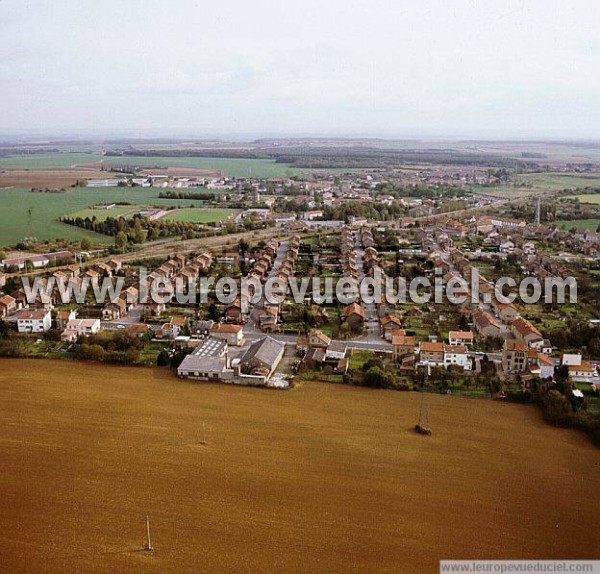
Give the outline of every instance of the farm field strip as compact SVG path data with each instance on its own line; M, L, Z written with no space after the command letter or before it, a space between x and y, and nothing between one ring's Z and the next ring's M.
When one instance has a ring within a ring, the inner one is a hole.
M583 433L546 426L535 407L436 395L430 397L431 438L413 432L420 405L420 395L312 382L286 392L179 381L168 369L126 368L60 361L1 359L0 364L0 453L3 469L0 478L0 555L5 571L128 571L171 572L194 571L297 571L328 572L437 572L440 558L593 558L597 545L598 453ZM151 515L155 553L143 553L146 513ZM203 422L206 426L206 445L200 444ZM568 503L551 493L568 492Z
M558 220L552 223L562 229L567 230L574 228L582 228L587 229L595 232L600 224L600 219L581 219L579 220Z
M87 236L97 243L107 244L113 242L111 238L62 223L58 219L63 216L87 209L100 203L108 203L129 202L131 206L117 206L135 211L137 206L180 207L198 204L193 200L159 198L160 189L152 188L84 188L70 188L63 193L34 193L27 189L0 189L0 246L12 245L26 237L35 237L41 240L61 238L75 241Z
M43 169L86 165L103 162L105 166L126 166L152 167L156 166L167 167L185 167L217 170L230 177L252 177L257 178L278 177L282 178L301 174L305 171L266 159L240 159L201 157L164 157L134 156L104 156L99 153L65 153L18 155L0 158L0 167L13 168Z
M581 203L599 205L600 203L600 193L596 194L583 194L568 196L566 196L566 199L577 199Z
M208 223L222 221L228 218L235 211L230 209L210 208L182 208L169 211L161 219L178 222L187 223Z

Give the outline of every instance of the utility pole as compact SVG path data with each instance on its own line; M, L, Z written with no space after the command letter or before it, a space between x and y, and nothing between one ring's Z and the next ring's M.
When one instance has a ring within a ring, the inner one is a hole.
M146 517L147 541L147 550L149 551L153 551L153 547L151 542L150 525L150 518L148 514Z

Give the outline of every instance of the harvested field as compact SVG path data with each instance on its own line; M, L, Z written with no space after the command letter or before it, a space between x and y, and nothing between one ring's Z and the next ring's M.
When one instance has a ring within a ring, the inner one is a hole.
M95 178L109 178L114 175L104 171L77 168L79 169L34 169L30 170L24 169L0 169L0 187L14 187L21 188L25 187L56 188L66 188L76 184L78 180L85 180Z
M0 496L0 563L4 572L405 572L410 574L436 572L439 558L591 558L597 555L599 454L583 434L546 427L535 408L437 395L431 397L432 437L418 436L411 430L419 409L419 395L315 383L287 392L181 382L167 370L133 369L64 362L0 359ZM154 553L143 552L146 513L152 515ZM206 422L207 444L201 446L202 422Z
M198 177L217 178L223 176L223 172L214 169L206 168L199 168L187 167L181 166L183 167L172 167L152 169L144 169L140 171L140 175L166 175L172 177ZM194 191L193 189L189 191ZM197 191L202 191L201 189Z

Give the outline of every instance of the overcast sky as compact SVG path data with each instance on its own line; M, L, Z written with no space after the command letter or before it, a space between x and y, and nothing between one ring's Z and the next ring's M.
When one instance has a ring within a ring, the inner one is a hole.
M403 137L600 137L600 2L596 0L306 0L291 2L283 0L48 0L0 0L0 130L62 131L81 130L118 134L273 135L345 135Z

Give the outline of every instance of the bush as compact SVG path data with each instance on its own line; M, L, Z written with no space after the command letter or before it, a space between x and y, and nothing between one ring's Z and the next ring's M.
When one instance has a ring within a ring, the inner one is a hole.
M132 349L127 351L119 351L105 352L104 357L104 362L109 364L130 365L134 363L138 360L140 354L138 350Z
M376 388L393 388L395 383L395 378L393 374L384 370L377 366L373 366L365 374L363 378L363 382L366 386Z
M53 342L57 342L61 341L61 333L56 329L50 329L43 334L43 340L46 341Z
M170 358L168 352L165 350L160 351L160 352L157 357L157 366L162 367L168 366L170 362Z
M563 396L558 390L550 390L542 401L542 409L545 420L551 424L557 426L572 426L574 422L572 407L570 401Z
M98 361L103 361L105 352L101 345L93 344L89 344L83 343L76 349L75 354L76 357L81 360Z
M528 390L522 391L505 391L506 400L517 403L529 403L533 402L532 392Z
M18 346L14 341L6 340L0 340L0 357L10 357L14 358L23 356Z

